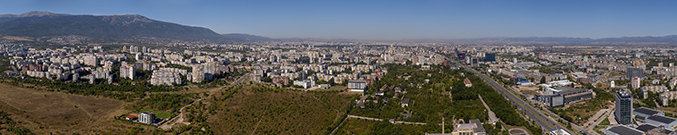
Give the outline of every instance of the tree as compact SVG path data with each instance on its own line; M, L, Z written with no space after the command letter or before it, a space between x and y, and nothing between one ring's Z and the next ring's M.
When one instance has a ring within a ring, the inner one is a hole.
M543 75L540 81L541 85L542 84L546 83L546 77L544 76Z
M272 82L272 78L271 78L267 76L267 77L262 78L261 81L266 82Z

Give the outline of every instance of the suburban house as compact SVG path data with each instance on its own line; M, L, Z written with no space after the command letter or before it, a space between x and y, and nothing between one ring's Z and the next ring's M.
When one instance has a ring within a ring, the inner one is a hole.
M401 105L404 109L405 106L409 106L410 100L410 98L405 98L401 101Z

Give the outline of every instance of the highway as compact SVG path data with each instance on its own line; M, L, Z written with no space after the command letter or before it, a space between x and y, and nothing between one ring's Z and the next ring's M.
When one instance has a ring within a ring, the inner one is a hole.
M508 90L491 78L473 69L461 64L456 64L458 65L463 67L463 68L481 78L488 84L505 97L522 111L530 118L535 121L535 123L543 129L548 132L557 129L566 129L570 134L574 132L570 131L563 126L545 116L538 110L531 106Z

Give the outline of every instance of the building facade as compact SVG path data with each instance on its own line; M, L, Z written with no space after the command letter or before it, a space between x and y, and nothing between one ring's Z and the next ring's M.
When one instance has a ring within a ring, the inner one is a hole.
M632 105L632 100L631 92L626 90L620 89L619 88L619 92L616 93L616 108L615 113L614 111L616 121L620 124L629 125L627 124L632 124L632 110L633 112Z
M139 114L139 122L149 124L153 124L155 121L155 114L148 112L144 112Z

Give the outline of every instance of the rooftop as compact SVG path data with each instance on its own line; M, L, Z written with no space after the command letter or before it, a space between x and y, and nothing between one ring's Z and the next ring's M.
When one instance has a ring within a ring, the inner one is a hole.
M659 111L644 107L641 107L634 110L634 111L649 115L653 115L661 112L659 112Z
M625 90L620 90L619 92L618 90L618 95L622 98L630 98L631 97L631 93L629 91Z
M477 128L476 124L472 123L466 123L462 124L458 124L457 126L457 129L472 129Z
M656 128L658 127L648 124L643 124L645 125L641 125L636 128L636 129L641 131L646 132L652 129Z
M654 115L647 118L648 119L656 121L663 123L664 123L668 124L673 122L677 120L676 119L669 117L657 115Z
M481 124L480 120L476 119L472 119L471 121L470 119L470 123L472 123L476 125L476 128L474 128L474 132L477 133L481 133L485 132L485 130L482 126L482 122Z
M347 82L352 83L366 83L366 81L364 80L350 80Z
M410 98L404 98L401 103L404 104L408 104L410 102Z
M644 135L644 133L639 130L631 128L621 125L617 126L615 126L607 129L607 130L618 134L629 135Z
M550 132L551 134L552 135L572 135L565 130L563 129L556 129L558 130L554 130Z
M585 92L589 90L587 89L576 88L568 87L558 87L555 89L562 90L558 93L565 95L575 93Z

